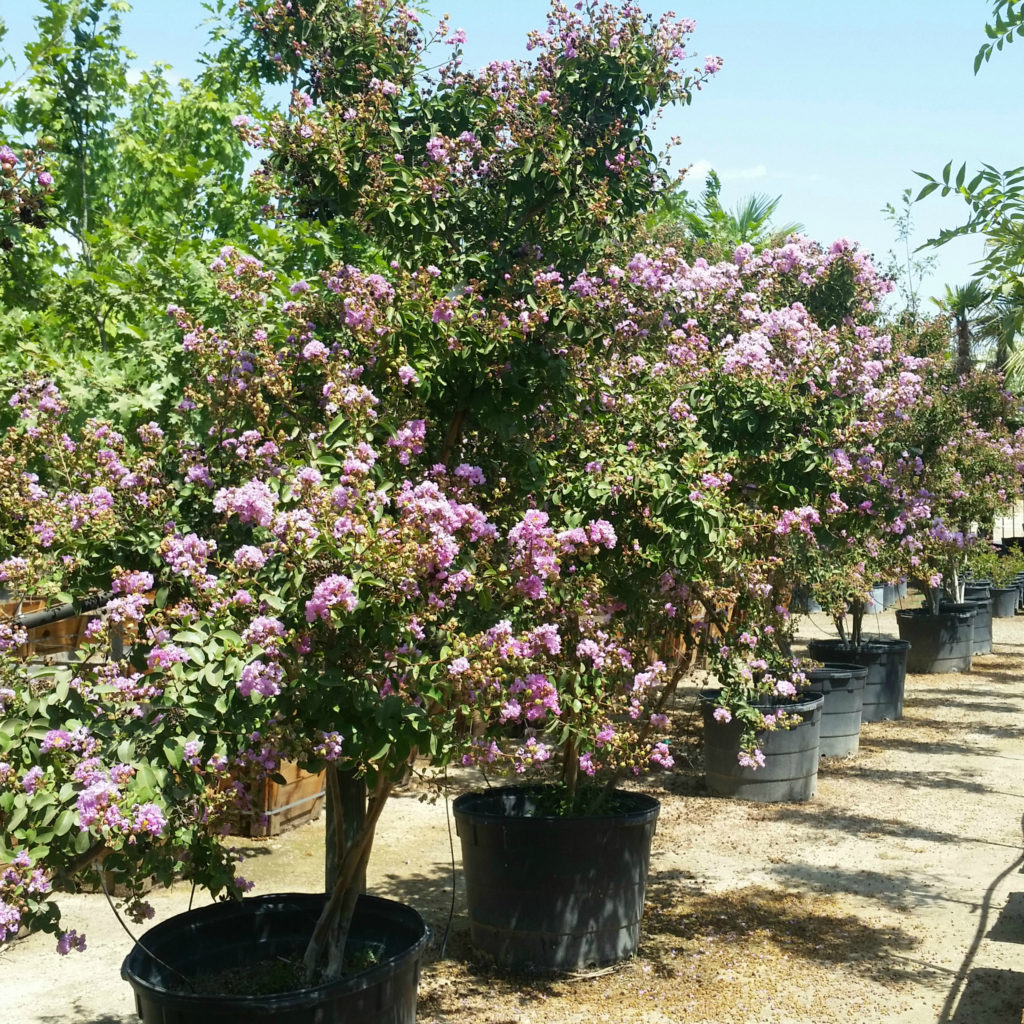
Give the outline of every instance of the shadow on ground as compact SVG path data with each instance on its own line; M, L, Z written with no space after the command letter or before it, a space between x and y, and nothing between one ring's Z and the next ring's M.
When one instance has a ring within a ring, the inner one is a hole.
M1024 1005L1024 974L1016 971L981 968L975 968L970 973L949 1024L1020 1024Z
M70 1021L74 1021L74 1024L138 1024L139 1019L134 1011L128 1014L105 1014L98 1016L90 1015L83 1010L80 1002L76 1001L67 1011L59 1016L39 1018L43 1024L66 1024Z
M652 875L648 886L642 956L656 968L668 973L675 970L679 957L694 953L708 958L710 966L718 952L733 957L740 947L745 958L756 959L759 952L783 953L789 959L826 964L843 963L865 976L893 981L911 977L916 971L908 968L902 954L916 947L918 941L900 928L872 924L842 910L830 895L802 893L772 887L754 886L713 893L704 892L676 871Z
M1024 892L1014 892L1009 895L1004 907L992 928L987 933L986 938L1003 942L1024 943Z
M796 885L808 887L819 893L844 893L877 900L887 909L894 909L900 912L940 902L963 903L975 908L976 901L967 902L949 897L946 887L933 885L926 876L916 875L908 871L882 871L863 868L851 868L816 865L803 861L789 861L774 866L772 873L787 885Z

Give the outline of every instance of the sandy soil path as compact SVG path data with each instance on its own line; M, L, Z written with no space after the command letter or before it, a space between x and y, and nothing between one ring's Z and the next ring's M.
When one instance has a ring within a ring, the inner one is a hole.
M762 1024L816 1024L883 1021L895 1024L1019 1024L1024 1003L1024 840L1024 616L994 622L995 653L977 658L970 674L909 677L904 720L867 724L856 758L822 760L816 800L802 805L757 805L711 798L703 785L696 727L683 737L677 770L656 780L662 807L654 849L640 956L615 968L571 978L516 978L493 972L475 960L470 950L456 839L452 921L453 869L445 801L428 802L417 784L401 794L385 814L371 865L370 889L414 904L435 934L420 983L419 1024L594 1024L706 1024L728 1020ZM131 993L118 974L131 942L99 895L67 897L68 910L85 923L89 950L61 961L47 936L31 936L0 955L0 1019L11 1024L127 1024L135 1020ZM320 886L323 824L316 821L275 840L243 843L250 856L242 872L262 891L314 891ZM187 907L190 892L182 887L153 894L158 921ZM688 694L677 709L681 727L696 726L696 699ZM804 639L830 633L822 616L802 620ZM895 636L892 612L873 620L874 631ZM475 784L473 778L455 777L456 790Z

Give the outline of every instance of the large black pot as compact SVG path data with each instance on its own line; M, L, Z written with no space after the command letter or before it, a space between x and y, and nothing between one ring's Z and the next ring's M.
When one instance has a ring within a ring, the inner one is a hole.
M798 584L794 588L790 606L792 611L803 614L808 614L819 613L823 610L821 605L814 597L812 592L808 589Z
M849 664L834 663L807 672L808 682L805 691L821 693L824 697L820 730L820 755L825 756L847 756L858 752L864 693L868 671L866 667Z
M1005 587L992 587L990 593L992 604L992 618L1011 618L1015 617L1019 594L1019 588L1015 585Z
M808 648L810 656L818 661L829 663L850 663L867 667L868 671L863 701L862 722L871 722L902 717L907 660L910 644L903 640L877 638L855 646L838 639L817 639L809 641Z
M825 698L819 693L805 693L794 700L766 698L752 705L764 713L783 710L802 719L800 724L788 729L768 730L758 736L758 745L765 758L765 764L757 769L738 764L743 725L735 718L728 722L718 721L713 714L718 705L718 690L708 689L700 692L704 730L705 774L711 794L759 802L804 802L815 796L820 747L821 711Z
M236 902L217 903L180 914L148 930L122 963L122 976L135 991L137 1013L144 1024L402 1024L415 1024L420 960L427 936L426 927L418 912L400 903L365 895L359 897L348 946L366 945L378 955L374 967L334 982L276 995L212 995L192 993L181 977L192 979L199 975L271 960L277 956L300 957L326 899L325 895L300 893L261 896Z
M538 803L546 791L541 787L511 786L463 794L454 801L453 810L460 841L473 946L505 968L565 971L612 963L634 954L638 946L652 840L660 807L658 800L641 793L621 791L616 794L614 814L586 816L562 816L539 813Z
M941 612L936 614L927 608L898 610L896 616L900 636L911 644L907 659L907 670L913 673L928 674L950 672L965 672L970 670L973 650L974 625L977 609L975 604L944 604Z
M991 587L990 582L967 584L965 588L964 603L974 604L977 608L974 624L974 631L972 649L974 655L992 653L992 612ZM943 610L946 606L947 602L943 602L939 610Z

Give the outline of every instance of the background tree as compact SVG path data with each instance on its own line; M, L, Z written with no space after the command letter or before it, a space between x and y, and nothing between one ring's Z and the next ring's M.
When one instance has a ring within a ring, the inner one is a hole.
M972 367L974 361L972 349L972 340L974 336L972 329L972 315L984 308L989 300L989 294L978 280L974 280L951 289L947 284L943 299L935 300L937 305L952 318L956 348L955 371L958 375L967 373Z
M1011 379L1024 367L1024 357L1015 356L1013 349L1024 322L1024 165L1005 171L986 164L968 181L966 162L954 173L951 161L937 178L923 172L916 172L926 183L916 197L918 201L938 190L942 196L959 195L968 206L968 219L960 226L942 231L924 245L939 246L958 236L983 235L986 245L984 255L974 276L987 289L1000 297L998 343ZM1024 4L1019 0L993 0L992 10L993 20L984 27L990 40L981 47L974 61L974 74L998 51L1024 33Z
M166 64L129 76L134 55L120 45L121 19L131 8L121 0L44 0L35 39L26 46L22 63L7 55L5 64L21 70L14 79L0 83L0 133L16 150L35 145L45 150L53 194L32 237L0 270L0 372L12 379L29 367L55 378L80 415L112 413L123 421L150 416L178 390L173 341L164 313L168 303L182 298L216 305L204 268L223 241L250 243L260 238L261 197L246 186L247 151L231 121L262 104L259 80L213 27L203 70L195 82L174 82Z
M937 257L933 255L922 255L912 249L914 200L910 189L906 189L901 193L899 207L887 202L881 210L892 225L896 235L898 250L889 250L886 273L893 281L903 304L903 311L897 315L907 321L912 328L920 321L920 285L922 280L935 265Z
M782 198L758 193L746 197L728 211L720 203L721 182L715 171L710 170L700 200L694 203L683 189L670 191L660 198L657 207L646 219L646 226L653 239L662 244L674 244L694 256L700 255L712 261L729 257L734 249L741 244L750 244L757 250L781 244L789 235L803 231L803 225L796 222L778 225L771 222Z

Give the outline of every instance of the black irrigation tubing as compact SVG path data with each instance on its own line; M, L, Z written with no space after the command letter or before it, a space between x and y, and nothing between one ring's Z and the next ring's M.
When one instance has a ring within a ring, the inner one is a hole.
M87 597L75 602L58 605L41 611L22 614L14 616L12 620L13 624L27 629L35 628L59 621L103 607L115 596L113 591L108 591Z

